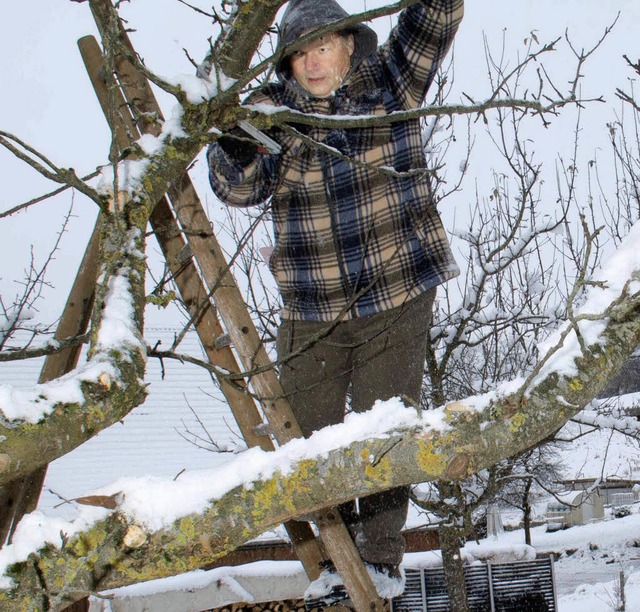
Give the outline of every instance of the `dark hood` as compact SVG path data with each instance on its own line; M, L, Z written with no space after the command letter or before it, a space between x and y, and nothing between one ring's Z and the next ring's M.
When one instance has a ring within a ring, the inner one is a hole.
M276 73L280 81L289 81L291 76L286 48L298 39L305 31L315 29L342 20L350 15L334 0L290 0L280 23L280 34L278 44L278 50L284 50L283 56L276 66ZM369 27L361 23L342 30L354 34L355 49L351 59L352 68L356 66L366 57L376 51L378 42L376 33Z

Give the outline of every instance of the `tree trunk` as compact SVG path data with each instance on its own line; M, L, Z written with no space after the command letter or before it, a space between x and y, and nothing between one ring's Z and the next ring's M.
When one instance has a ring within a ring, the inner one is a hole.
M460 550L465 541L465 530L460 517L454 517L450 524L440 527L439 531L445 580L450 603L450 611L455 612L469 612L464 569L464 565Z
M525 536L525 542L527 545L531 545L531 516L532 510L530 502L531 480L527 480L524 491L523 500L523 524Z
M443 520L439 529L439 533L445 581L450 602L450 609L454 612L469 612L465 579L464 564L461 553L461 548L466 540L467 529L460 486L454 482L439 482L437 486L440 498L445 509L446 514L440 515Z

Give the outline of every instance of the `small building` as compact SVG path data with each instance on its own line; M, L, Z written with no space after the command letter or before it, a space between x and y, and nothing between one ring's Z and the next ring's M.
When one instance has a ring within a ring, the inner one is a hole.
M546 513L547 531L555 531L579 525L583 525L604 519L604 506L603 499L597 491L571 491L558 496L554 501L548 503Z
M583 491L595 489L603 500L604 505L619 505L620 494L625 494L625 499L630 500L632 496L634 501L627 501L624 503L633 503L639 500L640 495L640 481L636 479L609 477L603 480L594 478L584 478L560 481L559 484L564 487L567 491Z
M631 505L639 501L638 491L635 489L630 491L615 493L611 494L610 499L610 505L614 508L618 508L622 506L626 506Z

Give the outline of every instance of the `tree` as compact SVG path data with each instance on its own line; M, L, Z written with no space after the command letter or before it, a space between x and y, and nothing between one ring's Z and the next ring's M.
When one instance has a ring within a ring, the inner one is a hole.
M592 197L582 201L575 175L581 163L577 155L582 116L576 112L575 145L567 161L559 154L557 163L576 170L559 175L567 178L568 185L546 186L549 178L544 166L547 161L535 145L528 119L508 109L498 109L486 127L486 138L496 153L490 167L483 165L489 178L475 183L475 194L455 231L454 242L462 256L463 274L457 281L445 285L435 314L424 389L425 407L486 392L499 384L533 368L540 357L538 344L566 317L583 283L601 256L597 233L588 229L595 214ZM474 517L495 500L508 495L513 501L514 489L523 484L518 503L524 506L526 530L529 534L530 488L543 473L542 465L536 465L536 475L529 473L528 459L533 454L547 455L544 445L500 462L491 468L455 485L440 482L425 488L416 497L416 503L429 511L430 518L438 525L450 600L455 610L467 610L461 544L474 535ZM515 100L530 86L526 72L528 61L535 56L536 38L534 34L524 42L528 51L525 61L509 69L504 40L497 50L485 43L490 83ZM436 166L445 167L440 151L452 149L451 134L441 142L428 144ZM443 180L437 184L441 211L446 209L451 187ZM470 145L460 165L463 182L467 167L478 165ZM588 51L574 52L578 70L602 41ZM467 141L476 143L483 135L477 128ZM574 228L571 223L580 218L585 219ZM460 140L460 130L455 130L456 139ZM480 149L486 156L486 145Z
M636 278L635 252L622 244L628 278L608 277L577 283L573 297L592 295L581 311L571 300L566 323L525 379L503 386L485 398L445 403L450 389L443 388L437 410L420 413L380 438L380 431L327 452L326 456L305 455L285 473L270 471L227 491L199 511L192 512L157 530L142 523L126 502L126 492L100 501L114 512L78 533L60 535L59 547L47 545L9 570L18 587L0 593L6 604L27 609L56 609L92 591L196 568L285 519L395 485L437 480L457 482L537 444L590 402L636 346L640 335ZM182 107L181 131L160 130L163 138L152 151L136 146L125 160L113 159L111 174L100 191L69 169L60 168L11 134L0 134L0 143L56 183L79 190L96 203L102 213L102 267L96 291L89 362L66 379L75 394L73 401L56 401L48 387L39 387L31 399L32 416L4 414L1 483L10 483L79 444L144 400L144 344L141 339L145 298L143 260L147 224L157 202L164 196L168 184L177 184L195 155L220 132L247 117L260 129L289 122L334 125L336 120L307 117L285 110L270 115L238 105L239 94L271 65L267 60L250 68L250 60L281 3L246 3L235 13L215 17L221 33L211 46L209 79L199 79L200 93L194 97L190 85L176 86L151 73L123 41L116 6L102 0L88 1L102 24L106 66L113 66L116 56L125 56L157 85L175 97ZM436 105L418 111L422 116L443 117L462 115L486 117L493 109L508 108L542 119L568 105L581 103L574 89L545 99L544 78L540 90L518 99L504 97L508 74L502 76L488 100L461 106ZM530 55L524 65L553 50L551 44ZM368 16L397 12L402 4L369 12ZM291 447L285 446L272 457L290 459ZM384 118L353 118L350 126ZM313 445L295 441L296 449ZM598 325L598 338L588 334ZM51 443L44 450L40 443L45 439Z
M532 508L532 503L544 495L555 492L556 483L561 480L561 467L558 463L557 450L553 444L543 444L526 452L517 459L516 465L511 468L504 478L503 486L495 497L505 504L521 511L523 516L523 525L525 536L525 543L531 546Z

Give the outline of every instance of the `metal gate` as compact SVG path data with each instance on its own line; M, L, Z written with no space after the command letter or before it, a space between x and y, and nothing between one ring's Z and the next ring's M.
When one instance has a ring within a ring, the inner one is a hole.
M469 605L472 612L557 612L553 564L552 556L531 561L504 563L490 563L465 567L465 576ZM440 568L414 569L406 568L406 586L403 595L392 600L391 610L395 612L411 611L436 612L450 612L449 598L446 589L444 570Z

